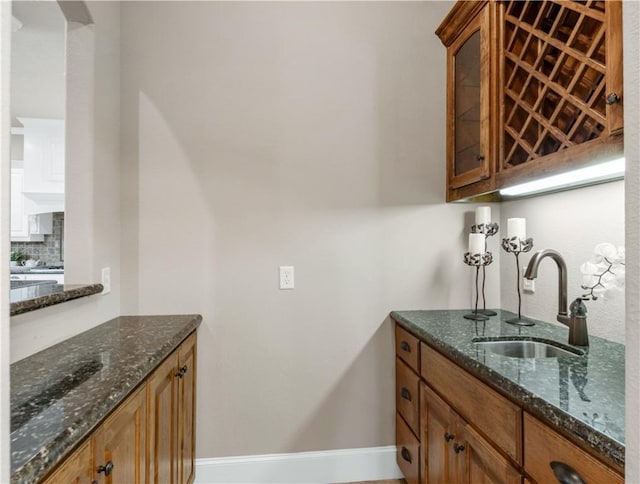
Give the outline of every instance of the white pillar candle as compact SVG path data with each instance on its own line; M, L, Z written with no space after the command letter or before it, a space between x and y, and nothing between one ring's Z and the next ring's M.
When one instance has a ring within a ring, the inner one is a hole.
M485 254L485 237L483 234L479 234L471 233L469 236L469 248L468 252L473 255L476 254Z
M486 225L491 223L491 207L487 206L476 207L475 216L475 225L485 224Z
M510 240L515 237L524 240L526 239L526 219L522 218L511 218L507 220L507 236Z

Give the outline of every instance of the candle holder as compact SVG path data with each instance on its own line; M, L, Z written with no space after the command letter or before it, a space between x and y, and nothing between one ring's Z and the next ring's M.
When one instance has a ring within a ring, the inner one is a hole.
M485 252L487 252L487 239L497 233L499 229L499 225L496 223L491 223L487 224L476 224L472 225L471 230L472 233L479 233L485 235ZM487 316L494 316L497 314L495 311L486 309L485 285L486 277L486 266L482 266L482 290L483 308L479 312Z
M514 254L516 259L516 280L518 299L518 317L506 320L507 323L522 326L532 326L536 323L521 317L521 301L520 276L519 253L528 252L533 248L533 238L522 239L518 237L502 238L502 247L506 252Z
M477 321L484 321L490 318L488 316L478 311L478 305L479 293L478 284L480 267L484 267L490 264L493 260L491 252L480 253L472 254L468 252L464 254L464 260L465 264L476 267L476 277L475 281L476 289L476 294L475 307L474 312L463 315L464 318Z

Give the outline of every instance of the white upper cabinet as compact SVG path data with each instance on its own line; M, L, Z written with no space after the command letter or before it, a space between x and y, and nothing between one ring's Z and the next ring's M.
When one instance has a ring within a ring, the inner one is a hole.
M65 139L64 120L31 118L19 117L19 121L24 125L24 182L23 191L24 195L35 203L35 213L64 211L65 171Z

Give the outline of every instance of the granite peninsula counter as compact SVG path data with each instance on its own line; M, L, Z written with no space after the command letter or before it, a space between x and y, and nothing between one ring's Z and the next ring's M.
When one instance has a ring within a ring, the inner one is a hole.
M470 311L454 310L427 310L423 311L393 311L390 317L404 328L466 370L503 394L530 413L593 450L605 459L623 468L625 461L624 433L625 367L625 350L623 345L592 336L586 354L582 357L526 359L506 357L480 348L472 342L474 338L520 337L524 339L534 337L548 339L566 345L568 332L567 328L538 321L531 327L514 326L503 321L515 316L512 312L498 310L498 315L484 322L464 319L462 315Z
M10 293L10 315L13 316L55 305L65 302L101 293L103 290L103 285L99 283L93 284L59 284L54 281L12 281L12 285L15 283L20 285L11 288Z
M189 335L196 330L203 318L199 315L163 315L159 316L122 316L109 321L11 365L11 482L36 482L41 479L86 437Z

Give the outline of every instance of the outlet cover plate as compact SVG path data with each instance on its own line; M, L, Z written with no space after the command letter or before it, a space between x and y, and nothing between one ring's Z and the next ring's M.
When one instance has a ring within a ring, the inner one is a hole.
M294 278L294 266L279 266L279 287L281 290L288 289L294 289L295 285Z

